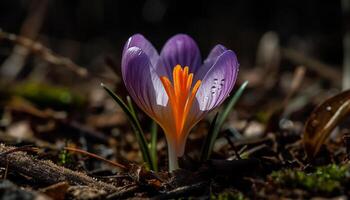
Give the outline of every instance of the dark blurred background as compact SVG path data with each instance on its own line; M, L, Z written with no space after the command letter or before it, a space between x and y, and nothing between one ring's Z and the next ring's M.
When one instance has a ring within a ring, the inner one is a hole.
M340 1L322 1L316 0L300 1L290 0L280 1L276 0L258 1L248 0L202 1L138 0L130 1L100 0L35 0L31 1L21 0L0 1L0 27L4 31L22 35L38 40L59 54L70 58L75 62L83 66L93 68L98 67L102 63L105 56L110 55L119 63L122 48L128 37L135 33L143 33L159 50L168 38L177 33L186 33L192 36L199 44L203 59L215 44L220 43L236 51L242 66L249 67L254 65L258 43L263 34L269 31L274 31L278 34L281 46L295 49L331 65L341 66L343 54L342 45L342 37L344 30L344 25ZM9 55L2 46L1 59L5 59ZM32 22L27 21L32 17Z

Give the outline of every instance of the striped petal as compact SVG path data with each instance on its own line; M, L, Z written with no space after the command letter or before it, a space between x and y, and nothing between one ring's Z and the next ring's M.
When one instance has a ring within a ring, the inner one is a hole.
M231 50L227 50L218 57L216 61L203 78L201 87L200 87L196 97L198 101L198 106L201 111L209 111L220 105L227 97L231 91L233 87L237 77L239 66L235 53Z
M196 80L202 80L211 67L212 67L217 60L220 55L224 53L227 49L227 48L222 45L218 44L211 50L208 56L204 61L203 65L198 69L198 72L196 72Z
M137 47L141 49L148 57L152 65L152 66L156 66L157 63L159 58L159 55L157 51L154 47L143 35L139 34L135 34L128 39L124 47L123 53L123 57L127 49L131 48L132 47Z
M149 57L138 47L131 47L125 51L122 60L122 74L125 85L131 96L137 105L149 115L155 118L160 107L166 105L168 101L168 98L157 74L152 67Z
M159 75L162 76L172 77L171 76L173 69L176 65L180 65L184 67L187 66L190 68L190 72L196 72L200 66L201 62L201 57L200 52L196 43L190 36L183 34L178 34L169 39L164 46L160 54L160 59L157 66L157 72L160 72Z

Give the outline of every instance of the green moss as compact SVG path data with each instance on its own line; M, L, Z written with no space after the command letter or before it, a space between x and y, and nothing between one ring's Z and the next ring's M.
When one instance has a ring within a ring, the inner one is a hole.
M247 199L242 193L238 192L223 192L217 195L213 195L213 193L210 198L212 200L245 200Z
M18 96L22 97L40 106L47 107L51 107L59 109L65 109L75 107L81 107L85 103L85 99L83 97L72 92L70 89L66 88L31 82L26 82L16 86L13 90L14 94Z
M349 175L349 165L343 165L339 166L339 165L332 164L322 167L318 167L314 172L310 173L306 173L306 172L289 169L274 172L270 175L273 181L278 184L289 187L294 187L301 188L305 189L309 191L319 192L330 193L341 190L343 181L344 183L346 179Z

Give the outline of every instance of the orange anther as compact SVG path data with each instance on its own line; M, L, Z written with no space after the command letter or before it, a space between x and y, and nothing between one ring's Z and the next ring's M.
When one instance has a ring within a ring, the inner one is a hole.
M189 73L189 67L185 66L183 69L180 65L176 65L173 70L173 85L168 77L162 76L160 78L168 96L170 105L175 123L176 133L176 137L179 138L183 137L184 126L188 115L193 103L196 94L202 82L199 80L195 83L191 91L191 88L193 80L193 73Z

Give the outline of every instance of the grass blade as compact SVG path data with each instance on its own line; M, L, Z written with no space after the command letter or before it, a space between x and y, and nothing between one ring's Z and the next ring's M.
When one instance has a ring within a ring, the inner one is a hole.
M209 159L210 156L214 146L215 141L223 124L226 119L228 115L235 105L243 93L249 81L245 81L240 87L230 100L228 104L220 115L217 114L217 115L212 122L206 139L202 149L201 156L201 160L202 162Z
M147 146L150 156L151 161L150 165L152 165L152 170L156 171L158 170L157 157L156 147L153 146L153 142L154 142L156 146L157 140L156 136L158 135L155 135L155 139L154 140L153 136L154 138L153 133L154 135L153 131L155 131L155 134L158 134L157 133L157 125L153 120L152 125L151 129L152 127L153 129L154 123L155 125L155 130L151 130L151 147ZM134 116L137 119L137 116L131 99L130 96L127 96L127 100L128 106L131 112ZM142 128L138 120L136 120L136 126L140 128L141 131L142 129ZM144 139L145 138L144 135L143 131L142 134ZM146 139L143 140L147 143ZM153 149L152 149L153 147L155 148Z
M226 119L228 115L235 105L243 93L245 89L248 84L248 81L245 81L240 87L234 95L229 102L229 103L225 108L223 112L221 114L218 119L218 128L220 128Z
M203 162L208 159L209 152L209 148L211 141L213 137L214 129L216 125L217 120L219 113L216 113L216 114L211 123L209 127L209 129L207 137L206 137L204 142L202 146L200 158L200 162Z
M131 96L128 96L126 97L127 101L128 107L131 113L135 116L136 116L135 111L133 106L132 101L130 97Z
M148 164L148 167L152 170L154 170L150 153L148 148L146 139L143 131L138 120L131 102L131 100L128 100L128 105L124 103L124 101L117 95L111 90L103 84L100 85L107 91L107 92L117 103L128 117L131 123L131 125L134 131L141 150L144 161Z

